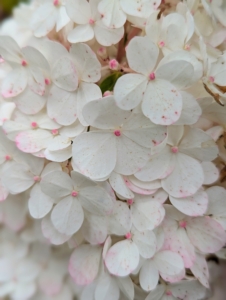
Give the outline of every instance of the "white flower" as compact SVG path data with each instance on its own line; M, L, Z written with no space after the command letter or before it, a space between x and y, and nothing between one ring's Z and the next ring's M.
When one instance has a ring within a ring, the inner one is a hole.
M45 80L49 78L49 66L47 61L39 51L32 47L28 46L20 49L16 42L11 38L3 35L0 39L0 53L4 60L8 62L12 66L12 70L6 77L3 81L1 85L1 93L5 98L9 98L14 97L23 92L28 85L34 93L40 95L44 95L45 91Z
M60 31L63 27L69 23L70 19L67 14L64 5L65 0L45 0L40 6L38 9L36 9L31 19L31 23L30 26L33 32L36 37L40 37L45 36L56 26L56 32Z
M82 134L76 138L73 143L73 155L74 165L79 169L81 173L95 180L103 180L109 176L113 170L124 175L131 175L140 168L144 166L147 161L152 148L161 143L166 137L165 127L161 126L157 126L152 123L140 113L132 113L128 111L124 111L117 107L113 96L109 96L102 99L89 102L83 109L83 115L88 124L98 129Z
M128 74L119 78L115 86L114 91L115 98L117 103L120 108L127 110L134 109L142 100L142 108L143 114L151 120L154 124L169 125L175 123L180 117L182 109L182 97L179 91L179 89L189 86L191 82L191 78L195 72L192 63L182 58L179 60L176 59L167 61L167 57L160 62L156 70L154 71L159 55L159 50L155 44L147 37L136 37L132 39L127 48L127 57L130 68L139 74Z

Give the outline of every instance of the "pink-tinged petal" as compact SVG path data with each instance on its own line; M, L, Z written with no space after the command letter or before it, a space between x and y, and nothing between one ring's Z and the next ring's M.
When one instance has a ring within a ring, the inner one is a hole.
M110 28L119 28L123 26L126 21L126 15L122 10L120 6L120 2L117 0L103 0L99 2L98 9L99 13L103 16L102 19L102 20L105 25L106 26Z
M53 138L52 134L48 131L40 129L36 129L38 130L30 130L19 133L16 137L16 146L22 151L28 153L33 153L38 152L43 149L47 148L49 143L50 143L52 138Z
M195 277L199 280L201 284L205 286L207 288L209 288L209 271L206 259L204 258L206 257L198 253L196 253L196 259L192 267L190 268Z
M226 241L226 234L222 226L216 221L211 218L206 216L207 217L202 217L192 218L188 219L187 226L187 228L186 226L188 236L191 241L191 243L201 251L204 253L214 253L218 251L225 245Z
M161 188L161 184L160 180L147 181L145 182L138 179L133 175L127 177L131 183L138 187L149 190L157 189Z
M176 122L179 118L181 114L183 104L181 95L171 83L162 79L151 80L148 85L144 95L142 106L142 110L145 116L149 118L153 123L163 125L170 125Z
M74 163L83 175L87 176L94 180L105 178L110 175L115 167L116 163L116 142L114 133L94 132L87 132L89 133L84 133L74 139L72 150ZM111 158L109 161L109 156Z
M99 266L101 257L101 248L97 246L86 245L82 245L75 249L70 258L69 265L69 272L72 278L76 284L81 286L88 285L93 282L97 275L99 270Z
M155 289L158 283L159 278L159 274L158 269L153 259L148 259L150 260L145 261L140 271L139 278L141 286L145 291L150 291ZM160 299L162 298L157 298ZM161 294L163 294L162 292ZM154 299L156 299L155 297Z
M107 46L111 46L112 44L116 44L123 38L124 32L124 26L123 26L119 28L109 28L104 25L102 21L103 20L99 20L97 21L96 22L94 28L95 37L97 41L100 45Z
M175 207L180 211L186 215L191 216L199 216L203 215L206 211L208 206L208 197L206 192L201 190L198 191L198 192L193 195L189 197L183 198L175 198L171 196L169 197L171 202L173 205Z
M79 79L80 79L85 82L94 83L100 80L101 76L101 65L95 54L91 48L87 45L82 43L77 43L79 44L72 45L70 49L70 53L73 58L73 62L75 63L76 69L78 71Z
M3 80L1 86L1 93L4 98L9 98L14 97L18 95L23 92L27 85L27 73L22 67L20 68L16 68L11 71Z
M162 186L164 190L168 192L171 196L179 198L184 198L195 194L203 183L204 179L204 175L203 170L200 163L195 159L189 156L182 153L176 153L176 158L175 167L172 173L167 177L162 180Z
M149 195L153 194L158 190L156 189L147 189L139 187L133 184L128 178L124 178L125 183L128 188L132 191L138 194L143 195Z
M80 228L82 224L84 219L84 215L83 210L78 200L74 199L72 196L68 196L59 202L54 208L51 214L51 220L54 226L59 232L67 235L71 235L78 231Z
M75 91L77 89L78 85L78 75L76 67L73 61L69 57L65 56L60 58L55 62L55 63L52 68L52 79L53 81L58 87L63 89L69 92Z
M4 201L7 197L9 193L9 192L6 187L2 184L1 179L0 180L0 202Z
M116 193L125 198L128 199L134 198L134 194L131 191L127 186L126 184L123 176L115 172L112 172L111 176L109 178L109 182L111 186L114 190Z
M147 79L145 76L138 74L127 74L123 76L122 76L118 79L114 88L114 93L115 99L117 104L121 109L128 110L132 109L138 106L142 99L147 86Z
M126 53L129 65L133 70L146 76L148 76L153 70L156 64L158 58L159 52L159 48L147 37L134 37L130 42L126 49Z
M41 225L42 229L43 236L52 244L55 245L60 245L64 243L70 239L71 237L71 235L67 235L63 234L56 230L51 221L50 216L46 216L42 221Z
M124 240L117 243L112 246L107 253L105 260L105 264L109 272L114 275L119 276L126 276L130 274L135 270L138 265L139 261L139 252L137 247L132 241L128 240Z
M123 10L129 15L136 16L136 17L145 18L145 19L149 17L153 11L155 11L161 3L161 0L148 0L150 1L142 0L138 1L134 0L121 0L120 3Z
M73 43L77 43L86 42L92 40L94 37L94 32L92 27L90 24L87 24L83 25L77 25L74 29L69 32L68 37L67 37L69 42L75 44Z

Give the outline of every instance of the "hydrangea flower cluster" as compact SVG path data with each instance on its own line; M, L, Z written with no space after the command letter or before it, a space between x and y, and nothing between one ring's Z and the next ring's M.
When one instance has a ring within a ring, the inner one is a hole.
M35 0L15 8L13 17L5 21L0 28L0 241L0 299L25 300L170 300L206 300L210 294L207 258L209 254L223 256L226 239L226 23L226 7L224 1L190 0Z

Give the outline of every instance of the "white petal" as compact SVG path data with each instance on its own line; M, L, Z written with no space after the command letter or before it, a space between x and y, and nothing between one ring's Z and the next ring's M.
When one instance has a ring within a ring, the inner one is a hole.
M158 58L159 52L159 50L157 46L147 37L134 37L130 42L126 49L126 53L129 65L133 70L146 76L150 75L156 64Z
M130 199L134 197L134 195L127 186L124 180L123 176L115 172L112 172L111 176L109 177L109 181L112 187L115 191L118 194L127 199Z
M68 15L67 14L65 7L61 5L58 9L58 13L56 21L56 32L58 32L65 26L70 22L70 19Z
M134 298L134 286L132 281L130 277L128 276L129 277L125 277L117 278L116 276L116 280L121 292L130 300L133 300Z
M72 277L74 281L77 285L88 285L93 282L93 281L96 277L98 273L100 260L101 258L101 248L97 246L86 245L82 245L75 249L70 258L69 267L69 272Z
M58 162L63 162L67 160L72 157L72 148L71 146L62 150L54 151L49 151L47 148L44 152L45 158L51 161Z
M97 100L94 100L86 104L83 109L82 113L85 120L88 124L94 127L101 129L109 129L117 127L122 124L128 119L131 114L131 112L129 112L122 110L118 107L117 106L115 102L114 97L110 96L109 97L105 97Z
M97 286L95 292L95 299L98 300L103 300L107 299L111 300L115 300L119 299L120 295L120 291L118 286L114 278L108 274L106 274L98 281Z
M72 196L68 196L59 202L53 209L53 210L51 214L51 219L53 224L58 231L62 233L67 235L71 235L78 231L81 226L83 222L84 216L83 210L78 200L74 199Z
M81 172L81 173L90 178L96 180L104 178L110 175L114 168L116 163L116 143L114 134L109 133L95 132L87 132L89 133L84 133L79 136L75 138L72 148L74 162ZM111 157L111 160L108 158Z
M52 223L49 214L49 216L44 217L41 224L43 236L52 244L55 245L60 245L64 243L70 239L71 235L69 235L63 234L56 230Z
M24 299L28 299L32 297L35 293L37 288L35 283L34 282L30 282L28 283L18 283L15 288L11 295L12 299L17 300Z
M126 16L124 12L122 10L120 6L119 0L101 0L98 6L98 10L101 15L103 16L102 19L103 23L108 27L113 28L118 28L123 26L126 21Z
M203 215L206 211L208 206L208 197L205 191L200 190L192 196L184 198L175 198L171 196L169 197L172 204L180 211L186 215L193 216L199 216Z
M205 297L206 297L206 288L205 288L196 280L184 280L180 282L172 285L170 287L174 297L179 298L183 298L188 296L189 294L189 299L201 299Z
M70 58L65 56L58 59L55 63L52 68L52 79L53 81L58 87L70 92L70 91L74 91L77 89L78 85L78 76L77 69L74 63Z
M123 175L132 175L146 164L149 158L149 156L150 150L139 145L128 138L123 134L121 135L122 136L116 137L117 159L116 165L115 167L115 171Z
M154 261L151 259L150 259L146 261L145 262L142 267L140 273L139 278L141 286L145 291L149 291L155 289L158 283L159 277L159 273ZM154 299L156 299L155 297ZM161 299L160 297L159 299Z
M150 258L155 254L156 250L156 239L155 234L151 231L145 231L141 232L133 228L132 231L133 241L137 246L139 250L140 255L145 258Z
M88 23L90 18L91 18L91 11L89 3L85 0L78 1L68 0L67 0L66 5L67 14L68 14L71 20L78 24L86 24Z
M12 62L19 63L21 62L21 58L20 56L21 52L20 48L17 43L12 37L8 36L1 36L0 45L0 49L1 55L4 59L4 60Z
M66 137L64 137L60 135L57 136L56 135L50 143L49 142L48 149L50 151L55 151L62 150L68 148L71 144L71 139L70 139Z
M190 79L194 73L194 69L191 63L181 60L176 60L161 65L158 67L155 73L157 78L163 79L168 81L172 83L177 89L187 88L190 84L191 86Z
M56 22L57 12L56 7L51 3L49 2L42 5L37 9L36 8L35 12L32 17L31 22L31 28L33 31L35 36L38 37L46 36L54 27Z
M2 177L2 181L5 186L9 191L9 192L13 194L17 194L22 192L30 188L35 182L31 173L29 169L26 165L18 163L14 163L9 167L7 168Z
M1 93L4 98L9 98L14 97L18 95L23 92L27 85L27 75L25 70L21 67L20 68L16 68L11 71L3 80L1 86Z
M151 230L158 226L162 221L165 215L165 211L163 207L159 202L151 200L151 196L149 196L150 198L148 202L148 199L143 201L143 200L144 199L136 197L135 201L131 207L133 224L140 231L147 230Z
M164 296L165 290L166 289L165 285L161 284L159 285L157 285L156 289L150 292L150 294L148 294L148 296L144 299L147 300L164 300L162 299L166 300L163 298L162 297Z
M114 93L115 99L118 105L121 109L128 110L135 108L141 101L143 99L143 95L146 89L147 83L148 82L146 77L142 75L138 74L127 74L123 76L122 76L118 79L114 88Z
M207 288L209 288L209 272L207 262L204 256L200 254L196 253L196 259L193 265L192 267L191 265L191 270L195 277Z
M72 56L76 66L76 70L78 71L80 79L83 81L87 82L91 82L93 83L98 81L101 77L101 65L97 58L95 54L88 45L80 43L71 46L70 53Z
M208 184L206 185L212 184L217 181L217 180L219 177L219 171L215 165L213 163L209 162L202 162L202 165L204 173L204 180L203 184Z
M3 184L2 183L0 178L0 202L4 201L7 197L9 193L9 192Z
M145 116L149 118L153 123L163 125L170 125L176 122L179 118L181 114L182 108L182 97L172 84L162 79L158 79L151 81L148 85L144 95L144 99L142 105L142 110Z
M195 218L190 218L188 222L187 223L187 227L186 227L189 238L194 246L195 246L201 251L204 253L213 253L220 250L224 245L226 241L226 235L224 230L222 226L217 222L209 217L199 217Z
M68 37L67 37L69 42L72 43L86 42L92 40L94 37L94 31L91 25L90 24L87 24L83 25L78 25L71 31L69 33Z
M104 216L100 216L89 213L86 212L84 221L81 228L83 236L87 242L88 241L91 245L98 245L103 244L107 237L107 220Z
M176 158L175 167L172 173L167 177L162 180L162 187L172 196L178 198L182 198L194 195L203 183L204 179L204 174L200 163L196 160L189 156L182 153L177 153Z
M139 252L137 246L132 242L128 240L124 240L117 243L109 249L105 259L105 264L109 272L114 275L119 276L126 276L133 272L136 268L139 262Z
M130 15L144 18L148 18L151 14L151 13L157 9L161 2L161 0L138 0L140 1L132 0L120 0L120 5L121 3L122 8L126 13Z
M38 130L30 130L19 133L16 137L16 144L18 148L22 151L26 153L33 153L38 152L43 149L47 148L49 143L53 137L51 133L48 131L40 129L36 129Z
M111 46L112 44L116 44L123 38L124 32L124 27L114 28L109 28L104 25L102 21L103 20L99 20L97 21L96 22L94 28L95 37L98 43L104 46Z
M127 204L121 201L116 201L115 206L114 204L114 209L112 213L108 218L109 218L109 231L112 235L113 234L121 236L124 235L130 231L132 224L131 212Z

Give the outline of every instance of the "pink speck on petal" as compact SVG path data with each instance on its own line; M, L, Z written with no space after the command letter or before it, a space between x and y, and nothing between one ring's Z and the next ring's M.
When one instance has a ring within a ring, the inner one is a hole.
M187 222L183 220L179 222L179 227L184 228L186 228L187 224Z
M6 155L5 158L6 162L7 161L11 160L11 156L10 155Z
M115 130L114 132L115 136L118 136L116 137L121 136L121 131L119 130Z
M168 296L172 296L172 292L171 291L167 291L166 294Z
M45 84L48 85L50 84L50 79L46 78L45 80Z
M23 66L27 66L27 62L24 60L22 60L21 65Z
M215 77L211 76L209 77L209 81L213 83L214 82L214 78Z
M90 19L89 20L89 24L91 24L91 25L95 23L95 22L92 18Z
M126 239L131 239L132 238L132 234L129 232L125 235Z
M78 192L76 191L72 191L71 195L72 197L76 197L78 194Z
M32 122L31 125L32 128L37 128L38 124L36 122Z
M171 151L174 153L178 153L178 147L175 146L171 148Z
M35 182L40 182L41 178L40 176L34 176L33 179Z
M164 47L165 46L165 42L164 41L160 41L158 44L160 48Z
M50 132L54 135L57 135L58 134L58 130L56 129L54 129Z
M151 80L155 80L155 73L153 71L149 76L150 81Z
M132 200L134 199L128 199L127 201L128 205L132 205L134 201Z

